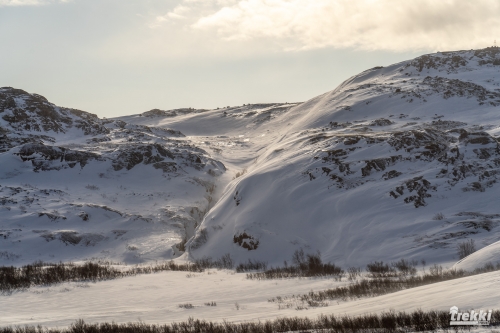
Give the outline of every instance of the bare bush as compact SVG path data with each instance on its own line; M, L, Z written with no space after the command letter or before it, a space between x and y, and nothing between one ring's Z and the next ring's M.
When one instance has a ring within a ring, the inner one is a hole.
M263 272L253 273L247 273L247 279L255 279L259 280L264 279L278 279L300 277L327 276L331 276L338 280L341 280L345 273L341 268L332 263L323 263L319 251L315 254L305 254L301 248L293 254L292 258L293 266L288 266L287 262L284 263L284 267L272 267Z
M203 270L204 269L212 268L223 269L233 269L234 267L234 262L229 253L227 253L220 258L216 260L212 260L212 258L210 257L204 257L200 259L198 259L194 261L194 265L198 267Z
M418 276L408 276L404 277L400 275L399 278L389 277L358 281L346 286L326 290L317 292L310 292L307 294L293 296L287 300L289 302L295 300L302 302L312 301L321 302L329 300L342 300L357 299L361 297L372 297L430 284L493 271L500 270L500 262L496 266L491 263L487 263L482 268L478 268L471 272L453 269L444 271L441 266L435 265L430 268L430 273ZM278 297L268 300L279 303L282 297Z
M88 185L84 187L90 190L99 190L99 187L98 186L89 184L90 185Z
M367 272L369 273L371 277L375 278L392 277L396 276L396 269L388 264L384 264L384 262L382 261L375 261L373 262L368 264L366 268Z
M415 260L411 261L403 259L398 260L400 261L394 262L391 265L398 270L400 276L404 277L416 275L417 271L416 267L417 267L418 263L419 262Z
M457 253L459 257L459 259L462 259L468 256L476 251L475 243L473 239L470 239L470 240L462 242L457 245Z
M437 213L433 218L433 220L444 220L445 218L445 216L441 213Z
M435 264L429 268L430 275L435 276L442 276L443 274L443 267L440 265Z
M357 280L357 276L358 278L361 274L361 269L356 267L351 267L347 269L348 280L351 281Z
M171 260L167 262L154 264L149 266L137 266L127 270L119 270L111 265L114 263L106 262L87 262L82 265L78 265L71 263L52 263L36 262L32 264L19 267L7 266L0 266L0 291L9 291L17 289L24 289L39 285L48 285L65 282L100 281L144 274L150 274L165 271L175 271L202 272L206 269L210 268L225 269L233 269L234 265L233 261L229 254L227 254L216 260L209 258L203 258L192 263L182 264L178 264Z
M243 263L238 264L236 268L236 272L240 273L242 272L253 271L266 270L268 265L267 262L260 261L248 259L248 261Z
M282 317L272 320L253 322L243 322L233 323L225 321L221 322L212 322L190 318L187 321L161 325L147 324L143 322L119 324L115 322L87 324L81 318L66 328L50 328L50 333L79 333L83 332L104 333L113 333L117 332L128 333L140 332L145 333L203 332L208 333L243 333L301 331L334 332L350 333L361 332L423 332L450 331L449 311L429 311L417 310L412 312L399 312L391 311L378 314L366 314L354 317L350 316L320 315L316 319L308 317ZM13 327L0 328L0 333L21 333L48 332L48 329L40 326ZM500 310L493 310L490 325L497 327L500 323ZM463 326L454 326L455 332L469 332L470 328Z

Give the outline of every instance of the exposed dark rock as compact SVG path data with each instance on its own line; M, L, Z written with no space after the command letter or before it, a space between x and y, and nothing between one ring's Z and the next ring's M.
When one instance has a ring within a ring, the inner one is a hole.
M103 125L101 120L95 115L82 111L71 109L61 108L49 103L45 97L35 94L30 94L20 89L8 88L0 88L0 109L3 114L2 119L8 122L12 129L16 131L27 131L65 133L73 126L82 130L85 135L109 133ZM19 105L15 99L23 102Z
M31 161L35 172L41 171L54 170L65 168L73 168L77 163L83 168L89 161L96 160L102 160L99 154L83 151L77 151L66 148L53 146L48 146L41 144L26 144L21 147L15 155L17 155L24 161ZM50 163L53 161L57 161L58 159L60 163L56 164Z
M395 170L392 170L387 172L382 176L384 180L387 180L395 178L400 176L402 173Z
M380 119L373 120L369 125L370 126L388 126L393 124L395 123L389 120L384 118L380 118Z
M174 162L160 162L153 164L153 166L154 168L163 170L163 172L168 173L174 173L178 171L178 167L176 163Z
M254 238L253 236L249 235L245 232L242 233L234 235L233 240L234 243L237 244L243 248L247 249L249 251L258 249L259 241Z
M149 144L145 145L135 145L128 147L124 147L119 153L117 157L113 160L112 164L115 171L118 171L124 168L128 170L132 169L136 165L141 163L148 164L158 163L163 161L167 158L173 160L175 157L175 155L163 146L159 144Z
M62 219L62 220L66 220L67 218L64 216L57 213L41 212L39 214L38 212L38 217L46 216L47 217L52 221L56 221Z
M413 203L416 208L427 205L425 199L431 197L431 194L427 193L430 190L436 190L436 187L434 186L428 181L421 176L420 177L416 177L407 181L401 186L390 192L390 195L395 198L402 196L405 192L405 188L411 195L404 198L404 203Z
M392 156L388 158L382 158L370 160L366 161L366 165L361 170L363 178L364 177L370 175L370 174L372 170L379 171L383 171L387 168L385 167L392 165L396 162L402 159L402 156L398 155L400 156Z
M433 54L425 55L418 57L409 63L408 66L412 66L416 68L420 73L425 69L444 69L450 71L456 70L457 68L466 66L468 63L467 56L464 51L464 53L460 53L456 52L447 56L443 56L439 54Z

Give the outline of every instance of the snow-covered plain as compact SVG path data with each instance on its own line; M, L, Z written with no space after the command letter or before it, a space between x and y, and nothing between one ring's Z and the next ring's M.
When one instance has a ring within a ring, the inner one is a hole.
M258 281L245 279L245 274L238 274L228 271L212 271L188 275L182 272L167 272L150 275L143 275L96 283L68 283L47 287L38 287L0 297L0 326L17 325L41 325L51 327L64 327L81 318L88 322L116 322L121 323L143 321L147 323L167 323L185 321L190 317L215 321L227 320L231 322L265 320L280 317L306 316L316 318L319 314L356 315L368 313L380 313L392 309L396 311L431 310L439 310L448 311L450 307L457 306L461 309L498 309L499 305L498 285L500 284L500 271L419 287L377 297L346 301L331 301L328 306L303 310L296 310L297 304L285 309L279 309L277 304L267 300L277 296L288 296L307 293L312 290L317 291L337 286L346 282L336 282L331 279L295 279ZM195 308L189 309L178 307L182 304L192 304ZM205 306L206 302L216 302L216 306Z

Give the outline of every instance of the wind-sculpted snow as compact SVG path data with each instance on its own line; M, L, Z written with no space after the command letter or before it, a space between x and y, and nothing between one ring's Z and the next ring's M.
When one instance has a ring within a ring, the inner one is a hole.
M472 238L479 249L500 239L500 210L495 200L500 194L500 149L498 142L500 131L500 52L498 48L479 50L435 53L386 67L375 67L350 78L334 90L302 103L251 104L210 110L188 108L172 110L154 109L140 114L112 119L100 119L90 114L54 106L41 97L10 88L1 88L0 161L3 167L0 176L0 204L4 218L0 227L6 238L0 249L7 253L0 260L18 262L36 258L113 258L133 262L175 257L184 253L186 258L221 257L229 253L236 263L253 259L275 265L290 261L294 252L302 248L307 253L321 252L323 260L346 266L364 265L373 260L424 259L429 263L449 263L457 261L456 245ZM37 244L37 250L27 250L26 244ZM60 247L73 250L61 256Z
M195 236L192 242L199 244L198 237L205 238L204 244L191 250L193 257L208 255L215 257L230 251L240 262L249 258L275 263L290 260L294 251L301 248L312 253L320 250L324 259L347 265L362 265L372 260L409 258L431 262L452 262L457 260L456 244L473 238L480 248L500 238L498 215L499 211L494 198L499 195L500 148L497 140L500 130L498 112L500 105L500 53L497 48L483 50L451 52L428 55L385 68L377 67L350 78L335 90L293 107L283 118L274 123L275 128L283 128L282 135L265 147L247 173L230 184L225 194L200 225L205 234ZM242 246L239 241L242 234L248 235L258 247Z

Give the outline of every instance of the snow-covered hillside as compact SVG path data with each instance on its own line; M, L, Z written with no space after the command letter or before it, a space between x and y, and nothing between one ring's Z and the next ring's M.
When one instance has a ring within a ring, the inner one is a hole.
M362 265L370 261L406 258L445 263L456 262L455 245L472 237L480 248L499 240L500 211L497 206L500 153L497 138L500 132L500 48L431 54L390 66L370 69L349 79L334 90L303 103L246 105L213 110L182 109L165 111L156 109L141 114L113 119L101 119L81 111L56 107L40 96L9 88L0 89L1 148L0 159L1 240L0 259L2 263L97 258L136 262L177 257L183 248L174 245L195 234L186 244L188 258L220 257L228 252L238 262L251 258L277 264L290 259L294 251L321 252L324 260L347 266Z
M217 184L226 172L225 165L187 139L181 132L167 128L159 128L129 124L122 121L101 119L89 113L55 106L41 96L10 88L1 88L0 93L0 123L1 127L0 180L0 262L5 264L32 262L36 260L48 261L94 259L136 262L173 258L182 248L174 246L191 234L215 199Z
M500 216L497 201L500 189L497 183L500 159L497 137L500 131L500 52L497 47L483 50L432 54L384 68L374 68L349 79L333 91L296 106L272 125L280 132L277 138L261 149L246 174L230 184L221 199L205 218L194 239L188 243L193 257L208 256L217 257L228 251L241 261L250 257L275 263L289 258L298 247L311 252L319 250L325 259L344 265L361 265L373 260L405 258L424 259L428 262L452 262L456 259L456 244L471 237L481 247L497 241L500 236L498 226Z

